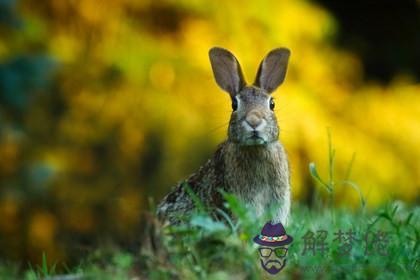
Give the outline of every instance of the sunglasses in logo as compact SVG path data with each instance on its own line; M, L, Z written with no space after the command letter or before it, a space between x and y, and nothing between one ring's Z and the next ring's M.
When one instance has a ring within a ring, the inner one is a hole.
M277 257L281 258L286 256L288 249L284 247L273 248L265 247L261 247L258 249L261 256L264 257L269 257L272 255L273 251Z

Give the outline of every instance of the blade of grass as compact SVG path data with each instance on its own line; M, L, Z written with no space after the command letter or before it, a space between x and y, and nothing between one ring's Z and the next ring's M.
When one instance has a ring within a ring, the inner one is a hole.
M192 200L194 204L200 212L205 212L205 208L202 202L198 196L196 195L187 182L183 182L182 185L182 186L186 191L188 195L189 195Z
M356 183L355 183L351 181L345 180L341 182L341 183L345 185L349 185L351 187L356 190L359 196L362 209L364 209L366 204L365 198L364 197L359 187Z
M218 213L224 218L229 225L231 229L233 234L236 235L237 235L237 228L234 224L232 220L226 212L219 208L217 208L216 211Z
M42 255L42 272L44 277L49 276L48 266L47 262L47 258L45 252L43 252Z
M354 162L355 162L356 154L356 153L355 151L352 155L352 157L349 163L347 168L345 177L344 181L348 181L350 178Z
M327 129L328 139L328 146L329 164L329 180L328 185L330 186L331 192L331 194L334 190L334 174L335 156L335 150L332 145L332 139L331 132L330 128Z
M312 177L319 183L326 188L328 192L331 192L332 190L330 186L322 180L317 171L315 163L311 162L310 164L309 162L309 170Z

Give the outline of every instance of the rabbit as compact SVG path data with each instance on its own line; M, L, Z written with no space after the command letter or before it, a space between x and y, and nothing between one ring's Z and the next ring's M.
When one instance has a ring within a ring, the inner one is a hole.
M197 198L206 207L214 209L224 209L224 201L220 189L234 195L247 206L255 209L257 217L263 216L270 207L277 207L271 218L272 223L280 222L284 225L288 223L291 201L289 165L285 149L279 141L279 128L274 111L275 103L270 94L284 81L290 55L290 50L285 48L276 48L269 52L260 64L255 80L252 85L247 85L244 79L239 62L231 52L223 48L215 47L210 49L209 56L215 80L219 87L230 95L232 106L232 111L229 124L227 140L220 144L212 157L201 167L185 181L178 184L170 193L166 195L157 207L157 214L160 219L171 224L178 224L197 207Z

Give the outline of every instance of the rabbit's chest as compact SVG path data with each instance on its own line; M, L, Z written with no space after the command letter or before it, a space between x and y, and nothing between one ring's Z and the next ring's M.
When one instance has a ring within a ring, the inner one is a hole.
M279 222L286 223L290 205L290 188L288 184L288 179L282 177L282 174L275 174L275 171L266 173L260 169L261 172L253 173L255 172L250 172L237 181L238 182L233 189L233 193L245 204L245 206L255 213L257 217L263 216L267 214L272 215L274 221Z
M271 202L281 199L290 189L289 182L289 174L287 160L286 156L282 147L279 143L273 143L270 147L263 149L263 148L247 151L247 152L235 150L227 154L232 156L226 157L224 178L227 189L233 193L246 203L256 205L259 207L264 207Z
M262 174L252 174L254 172L249 172L252 173L244 176L235 184L234 191L236 195L246 202L254 205L263 207L278 196L282 188L280 180L271 176L262 176Z
M284 186L284 178L282 178L282 174L276 169L275 165L268 163L256 163L252 164L247 164L235 169L236 173L228 175L227 180L231 190L239 197L248 202L251 202L255 204L264 204L278 195L286 186Z
M273 201L273 198L277 196L274 192L276 191L272 186L268 185L261 185L259 186L258 187L259 191L257 192L253 192L253 194L249 195L244 195L242 199L250 205L256 208L257 213L262 213L267 206Z

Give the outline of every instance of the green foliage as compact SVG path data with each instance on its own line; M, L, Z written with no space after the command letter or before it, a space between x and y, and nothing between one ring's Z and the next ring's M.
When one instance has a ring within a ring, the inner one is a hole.
M286 278L321 279L414 279L418 273L420 215L420 207L409 207L401 202L394 202L367 213L354 212L344 209L336 209L336 218L333 222L328 216L329 207L317 212L299 204L294 204L290 225L286 227L287 233L293 236L294 241L289 247L287 267L279 273ZM115 252L108 256L101 253L84 261L77 269L68 272L68 276L74 275L78 279L90 278L100 279L128 279L136 275L150 279L233 279L262 279L266 272L260 269L259 258L252 238L259 232L266 221L262 219L247 219L254 213L244 213L244 206L233 197L229 197L227 205L232 212L243 214L234 223L234 228L203 213L194 214L187 224L164 228L164 233L160 236L162 243L158 245L165 251L165 257L161 258L158 254L150 255ZM327 243L331 245L324 256L318 252L314 255L309 254L303 255L304 243L303 237L308 230L314 231L321 230L328 231ZM388 231L389 242L386 247L389 256L383 256L374 251L366 254L366 247L361 233L379 231ZM341 229L345 231L350 229L356 232L357 239L349 255L342 256L337 253L339 248L333 241L334 233ZM42 266L25 274L27 279L35 279L54 276L54 266L48 266L44 254ZM2 275L16 275L16 271L7 271L5 266L0 266Z
M42 261L41 265L37 265L34 269L31 264L29 264L30 270L28 270L25 274L25 279L29 280L42 279L50 277L56 274L56 268L57 262L55 262L51 265L48 264L47 256L45 252L42 255Z

